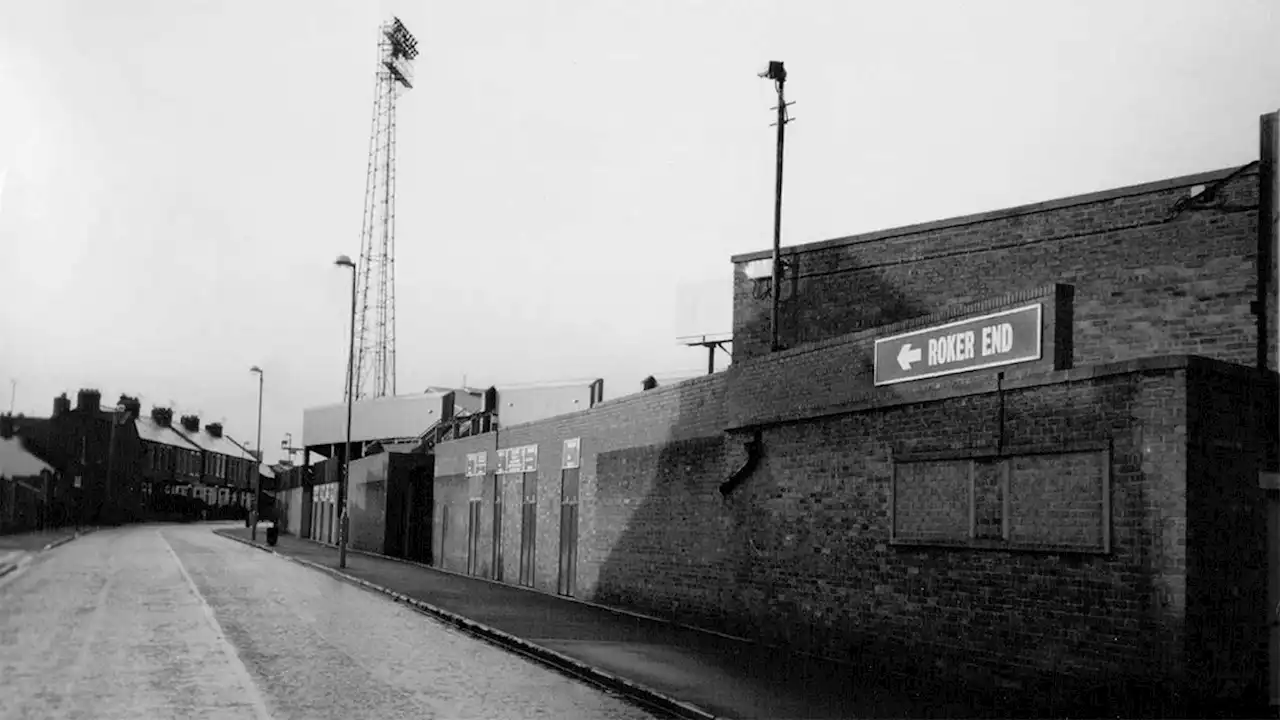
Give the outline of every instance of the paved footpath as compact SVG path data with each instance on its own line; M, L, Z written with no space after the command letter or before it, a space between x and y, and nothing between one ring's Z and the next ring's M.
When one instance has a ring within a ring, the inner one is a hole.
M191 718L328 720L410 718L539 718L647 720L654 716L630 702L501 649L351 584L218 536L209 525L146 525L102 530L39 555L23 569L0 579L0 720Z
M24 565L37 553L59 546L74 539L80 535L92 532L92 528L85 528L78 531L75 527L68 527L43 531L4 535L0 535L0 579Z
M919 683L874 676L865 669L788 654L779 650L546 594L363 553L348 553L347 575L395 592L478 624L481 635L506 635L511 646L550 650L592 671L638 685L637 695L652 693L687 705L687 717L771 718L944 717L1009 716L1008 710L974 708L975 700L957 688L923 688ZM273 552L337 571L337 551L332 547L291 536L281 536ZM219 532L247 543L250 531L241 527ZM257 545L265 547L265 532L259 529ZM550 663L564 665L552 656Z

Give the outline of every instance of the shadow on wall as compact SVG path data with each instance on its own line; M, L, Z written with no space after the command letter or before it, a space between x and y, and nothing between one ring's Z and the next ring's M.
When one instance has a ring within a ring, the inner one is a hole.
M594 597L600 601L674 618L687 623L748 636L760 635L752 608L766 598L748 580L760 540L753 535L770 527L765 511L722 494L720 486L749 461L744 446L749 438L721 433L729 419L722 409L717 422L707 423L706 397L682 386L678 410L662 443L599 453L596 460L596 539L604 553ZM892 286L874 279L863 279L863 290L884 300L875 317L899 320L925 315L928 311ZM767 482L767 458L753 473L746 483ZM783 315L795 315L786 300L796 292L794 285L783 297ZM872 357L861 358L859 373L870 373ZM730 384L738 374L732 366L724 377Z
M790 252L783 255L784 270L779 308L779 340L782 348L794 348L802 345L922 316L941 310L936 297L915 298L881 271L873 269L846 268L836 275L823 275L825 257L815 262L802 253ZM739 279L735 281L735 312L741 319L735 322L734 338L750 358L768 352L771 336L771 278ZM830 298L830 302L814 302L823 298Z
M894 406L908 392L960 386L956 380L887 387L878 399L889 407L763 428L758 460L726 497L720 485L747 463L753 432L709 433L703 395L681 391L678 413L663 443L604 452L596 457L596 513L592 541L601 558L593 599L694 625L853 662L862 667L843 681L865 671L915 673L919 681L972 680L974 702L1042 709L1127 707L1139 715L1172 701L1166 688L1144 678L1180 663L1175 655L1184 635L1175 597L1184 550L1179 547L1182 462L1176 448L1154 456L1142 438L1171 436L1187 401L1164 386L1177 379L1122 374L1109 379L996 391ZM1025 480L1014 501L997 500L982 507L1019 507L1032 514L1007 521L1019 532L1035 533L1033 518L1077 515L1077 494L1094 485L1063 486L1059 497L1032 497L1024 489L1061 475L1075 457L1065 451L1038 457L1006 449L1076 444L1109 446L1112 555L968 546L970 518L978 505L971 493L926 497L928 507L956 521L948 530L962 547L890 544L891 500L896 458L923 453L954 453L947 482L964 489L971 471L995 483L1006 465ZM766 663L759 668L762 681L811 670ZM724 375L731 384L747 369L737 364ZM901 312L925 314L903 298ZM1061 619L1047 626L1046 612ZM852 364L871 366L867 355Z

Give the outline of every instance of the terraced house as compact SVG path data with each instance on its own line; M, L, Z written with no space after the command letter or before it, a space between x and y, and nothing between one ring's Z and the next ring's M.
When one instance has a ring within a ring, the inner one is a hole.
M144 496L151 497L155 494L172 492L175 487L190 486L200 480L203 463L203 449L172 427L172 408L153 407L149 417L138 416L135 421L136 430L143 447L144 458L142 479Z
M194 415L186 415L181 418L180 423L174 430L201 451L200 463L191 483L175 490L180 494L198 497L213 506L247 505L250 498L250 490L255 463L249 451L226 437L221 423L209 423L201 427L199 417Z

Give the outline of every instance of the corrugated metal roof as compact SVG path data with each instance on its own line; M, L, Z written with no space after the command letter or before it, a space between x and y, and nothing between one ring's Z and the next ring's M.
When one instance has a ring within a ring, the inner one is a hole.
M53 472L53 468L28 451L23 447L19 438L14 437L6 439L0 439L0 477L19 478L39 476L43 471Z

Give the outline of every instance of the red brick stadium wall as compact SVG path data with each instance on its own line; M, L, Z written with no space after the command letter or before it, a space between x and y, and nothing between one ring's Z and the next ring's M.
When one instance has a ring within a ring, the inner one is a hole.
M578 597L623 594L639 580L607 566L645 498L668 497L667 502L697 508L714 507L715 499L706 495L693 505L680 493L688 491L685 476L708 477L719 474L726 419L724 405L727 375L721 373L604 402L593 409L441 444L436 450L436 512L449 518L443 533L437 521L438 556L445 569L466 571L468 552L468 502L478 488L481 504L476 573L492 579L494 474L497 449L536 444L538 449L535 589L556 593L558 583L562 477L561 460L564 439L581 438L581 467L579 471L579 548L576 579ZM499 485L504 491L502 534L506 540L502 579L515 583L518 577L520 525L520 475L502 475ZM677 545L696 542L704 529L693 525L668 527L666 542ZM464 476L467 453L487 451L487 474L480 480ZM689 556L680 553L656 560L651 572L658 578L676 570ZM682 459L680 448L702 448L695 473ZM613 470L625 465L632 479Z
M437 450L436 497L464 506L468 493L460 477L468 453L496 447L539 444L538 590L556 592L561 444L565 438L583 438L578 596L825 655L902 664L902 669L1069 700L1094 687L1122 693L1198 674L1197 686L1233 687L1237 697L1256 699L1263 659L1213 666L1211 647L1253 648L1239 629L1265 622L1250 579L1265 540L1255 508L1233 514L1221 511L1256 492L1256 457L1235 470L1209 469L1193 446L1214 433L1255 449L1266 445L1255 415L1234 425L1195 420L1202 405L1225 409L1253 393L1241 372L1209 361L1180 356L1101 366L916 386L804 417L764 420L722 433L735 370L605 403L594 410L443 444ZM1213 591L1225 583L1245 595L1216 629L1204 629ZM758 432L763 452L753 470L725 497L719 486L748 459L743 444ZM444 567L465 571L465 524L451 519ZM483 575L490 558L491 506L485 502L478 554ZM518 535L518 514L508 514L509 531ZM1225 472L1236 490L1219 489ZM507 555L508 579L519 556ZM1241 533L1224 546L1220 536Z
M1075 285L1074 365L1117 361L1142 356L1187 353L1254 365L1257 326L1249 304L1256 299L1259 176L1255 165L1241 172L1227 170L783 249L789 268L782 284L780 334L783 347L793 347L889 324L1010 293L1028 292L1053 283ZM768 257L768 252L735 256L734 315L734 362L769 353L770 301L766 281L749 280L744 271L747 261ZM1201 184L1213 191L1192 203L1189 191Z

